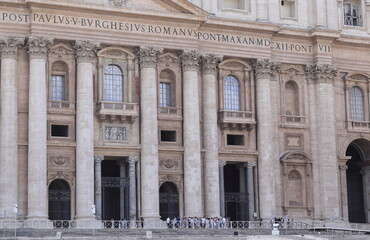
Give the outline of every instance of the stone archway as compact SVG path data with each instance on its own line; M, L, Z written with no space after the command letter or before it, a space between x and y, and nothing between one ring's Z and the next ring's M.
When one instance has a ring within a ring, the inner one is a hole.
M348 211L348 218L349 222L358 223L368 223L370 220L370 210L368 209L370 205L370 141L363 139L358 139L351 142L347 148L346 152L346 156L351 157L351 159L347 161L346 166L347 166L346 175L347 189Z
M179 206L179 194L177 188L175 184L171 182L164 182L161 186L159 190L160 215L162 220L166 220L168 216L172 219L180 217Z
M48 198L49 204L48 203L49 208L49 212L48 210L50 220L71 220L71 191L69 186L67 182L61 179L57 179L53 181L52 181L49 186L49 194Z

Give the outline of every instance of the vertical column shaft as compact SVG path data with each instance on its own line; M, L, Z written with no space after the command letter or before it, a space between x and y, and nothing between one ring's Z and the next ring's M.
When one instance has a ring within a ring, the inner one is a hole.
M136 220L136 175L136 162L138 162L139 157L135 156L130 156L128 160L129 166L129 183L130 181L129 190L129 205L130 203L129 212L129 219L132 220Z
M220 202L218 166L219 161L218 158L218 136L217 113L217 65L221 58L211 55L202 55L203 71L202 79L203 83L203 128L204 148L205 152L204 157L204 178L205 214L206 217L211 217L220 216Z
M94 156L95 162L95 195L96 219L101 220L102 218L102 187L101 168L101 164L104 159L104 156L100 155L96 155Z
M220 162L219 163L219 180L220 186L219 184L220 190L220 213L221 217L225 217L225 197L224 180L224 167L226 164L227 163L222 161Z
M275 190L274 175L271 166L273 166L275 161L274 150L274 146L273 131L272 103L271 100L271 88L270 83L273 73L277 70L277 66L267 60L259 60L255 66L256 76L257 102L257 135L258 133L257 142L258 146L259 180L260 207L261 211L260 213L262 220L270 219L271 216L275 215Z
M24 39L12 37L7 37L5 38L0 38L1 71L1 75L0 112L0 189L0 212L6 211L8 217L13 217L12 204L18 204L18 132L18 128L17 87L17 49L24 43Z
M120 219L125 219L125 205L126 207L125 198L125 186L121 183L123 183L123 179L127 177L126 174L126 161L122 160L120 160L119 159L118 164L120 168L120 205Z
M254 193L254 176L253 171L256 164L254 163L256 162L248 162L247 165L247 172L246 170L247 176L247 180L248 198L249 217L249 221L251 221L255 220L254 217L255 208Z
M346 171L348 168L349 167L345 164L341 164L343 165L339 165L340 177L340 182L341 200L341 206L342 212L341 214L344 221L348 221L348 203L347 186Z
M52 43L52 40L39 37L30 37L28 40L28 45L30 60L29 85L29 117L28 140L28 219L36 219L47 220L48 216L47 209L47 184L46 180L47 168L47 111L46 105L47 101L46 92L47 94L46 81L46 54L48 46Z
M199 101L199 91L198 72L199 68L200 52L195 50L184 50L181 55L183 70L183 76L184 120L183 125L184 147L184 179L185 187L184 185L185 207L185 216L203 216L202 207L202 190L201 185L202 181L201 176L200 135L200 124Z
M76 41L74 47L76 51L77 59L77 97L76 132L76 218L81 220L94 218L90 208L94 203L94 173L92 170L94 167L94 162L92 161L94 157L94 143L93 139L94 133L94 110L93 91L93 75L94 67L93 63L99 43L88 41Z
M140 78L141 76L140 91L141 127L141 177L141 201L142 217L147 221L155 221L159 219L159 188L158 184L159 180L158 173L158 133L157 129L158 125L157 114L157 76L156 63L158 55L163 52L163 49L148 47L142 47L137 51L140 58Z

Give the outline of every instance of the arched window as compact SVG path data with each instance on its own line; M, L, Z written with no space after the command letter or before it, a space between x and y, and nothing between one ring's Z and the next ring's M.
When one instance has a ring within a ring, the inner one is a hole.
M365 121L364 110L364 99L363 94L361 88L354 86L356 87L352 87L349 92L350 100L350 104L351 120L356 121Z
M229 75L224 78L224 110L229 111L240 111L240 89L238 80L233 76Z
M288 81L285 85L285 110L285 114L287 115L291 115L298 116L299 114L299 100L298 85L293 81Z
M111 64L107 66L106 66L104 70L104 95L103 99L104 101L115 102L123 102L123 75L122 71L120 67L116 65Z

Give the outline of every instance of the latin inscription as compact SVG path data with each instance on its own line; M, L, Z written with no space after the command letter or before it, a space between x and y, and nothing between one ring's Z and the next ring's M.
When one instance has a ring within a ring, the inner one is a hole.
M12 22L27 23L31 22L36 23L43 23L60 25L81 27L82 28L92 28L135 33L182 37L197 39L203 41L217 42L260 47L269 48L273 50L281 51L305 53L313 53L313 46L311 45L290 43L286 42L272 41L267 38L261 38L249 36L226 34L210 32L206 32L194 29L169 26L146 24L136 23L121 21L116 21L77 17L66 16L49 14L33 13L31 15L23 13L1 12L0 10L0 22ZM330 53L331 49L330 45L318 44L319 52Z

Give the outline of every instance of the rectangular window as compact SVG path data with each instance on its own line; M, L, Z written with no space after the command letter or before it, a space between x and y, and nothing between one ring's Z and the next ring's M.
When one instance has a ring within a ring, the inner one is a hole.
M223 8L226 9L233 9L242 10L246 10L246 6L245 2L247 1L243 0L223 0Z
M228 134L227 137L227 145L242 146L244 146L244 135L234 135Z
M51 128L51 137L69 137L69 126L67 125L53 125L52 123Z
M361 2L359 1L354 1L352 2L345 2L343 3L344 17L344 25L355 26L360 26L362 25L361 20Z
M161 133L161 142L176 142L176 131L172 131L162 130Z
M160 107L170 107L171 105L171 84L169 83L160 83Z
M52 75L51 78L51 100L54 101L64 101L65 99L65 77L60 75Z
M284 18L296 18L296 8L295 4L296 4L295 0L281 0L281 17Z

